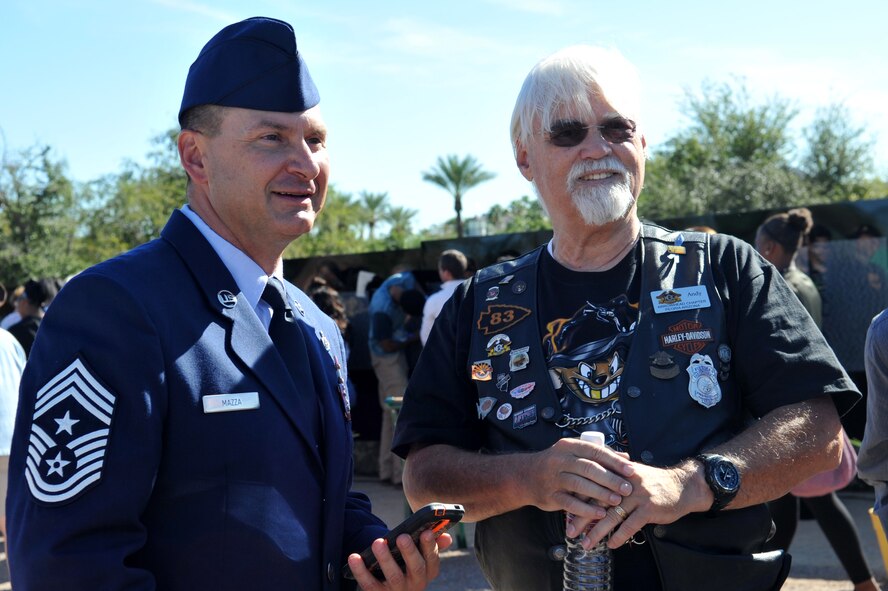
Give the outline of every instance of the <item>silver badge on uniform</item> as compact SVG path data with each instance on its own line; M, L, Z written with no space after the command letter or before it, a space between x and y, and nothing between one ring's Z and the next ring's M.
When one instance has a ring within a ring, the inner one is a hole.
M716 370L710 357L706 355L694 354L691 358L687 371L690 377L689 388L689 392L691 397L706 408L710 408L716 404L721 400L721 392L718 382Z
M500 420L505 420L511 415L512 411L512 405L508 403L503 403L497 410L496 416Z
M237 301L237 297L231 292L227 290L220 290L217 294L217 298L220 303L226 308L232 308L236 306Z
M488 289L486 296L486 301L496 300L499 294L499 286L493 286Z
M81 360L77 359L53 378L37 392L30 433L25 475L31 494L39 501L50 504L64 503L75 498L96 484L101 479L105 452L108 441L116 397L99 382Z

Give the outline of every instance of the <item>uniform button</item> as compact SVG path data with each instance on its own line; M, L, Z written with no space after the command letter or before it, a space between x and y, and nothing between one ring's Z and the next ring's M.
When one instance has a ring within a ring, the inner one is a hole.
M562 544L556 545L549 548L548 553L549 558L554 561L563 561L567 553L566 546L567 545Z
M648 464L652 462L654 458L654 456L652 452L648 450L645 450L641 452L640 457L643 462Z
M641 394L641 390L639 387L635 386L631 386L627 388L627 393L630 398L638 398Z
M667 528L662 525L658 525L653 528L653 533L655 537L659 538L663 538L666 534L666 529Z
M555 410L551 407L544 407L540 412L540 416L545 420L550 421L555 417Z
M335 573L334 568L332 563L328 563L327 566L327 578L330 583L333 583L335 580Z

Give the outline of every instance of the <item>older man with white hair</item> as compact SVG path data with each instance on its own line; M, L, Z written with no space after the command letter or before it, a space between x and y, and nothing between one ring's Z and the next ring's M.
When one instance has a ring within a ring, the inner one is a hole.
M406 394L393 450L407 458L403 487L413 507L433 499L465 504L467 520L477 521L476 548L483 569L495 590L562 589L564 538L586 532L582 544L588 549L609 536L616 590L697 589L778 589L787 575L789 560L780 553L762 553L772 523L764 503L809 476L837 465L840 453L840 416L860 395L780 275L747 244L727 236L671 231L639 221L636 202L644 181L646 147L639 107L639 82L633 66L617 51L577 45L558 52L536 64L523 84L512 118L512 144L520 174L531 181L552 222L554 236L549 243L520 258L483 269L459 289L439 316ZM580 433L593 430L603 433L606 447L580 441ZM566 527L565 511L575 516Z

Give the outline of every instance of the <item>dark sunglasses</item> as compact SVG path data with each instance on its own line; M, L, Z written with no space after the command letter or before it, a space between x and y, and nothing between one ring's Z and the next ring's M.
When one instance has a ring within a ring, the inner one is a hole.
M601 125L585 125L578 121L559 121L554 124L549 135L549 141L554 145L560 147L575 147L585 140L591 128L597 128L603 139L612 144L631 141L635 138L636 126L634 121L624 118L614 118Z

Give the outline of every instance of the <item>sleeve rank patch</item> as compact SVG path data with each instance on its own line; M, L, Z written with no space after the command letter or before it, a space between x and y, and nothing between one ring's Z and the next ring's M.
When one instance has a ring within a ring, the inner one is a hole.
M80 359L76 360L49 381L37 394L30 435L25 474L31 493L35 499L47 504L59 504L72 500L96 484L101 478L105 452L116 398L92 374Z

